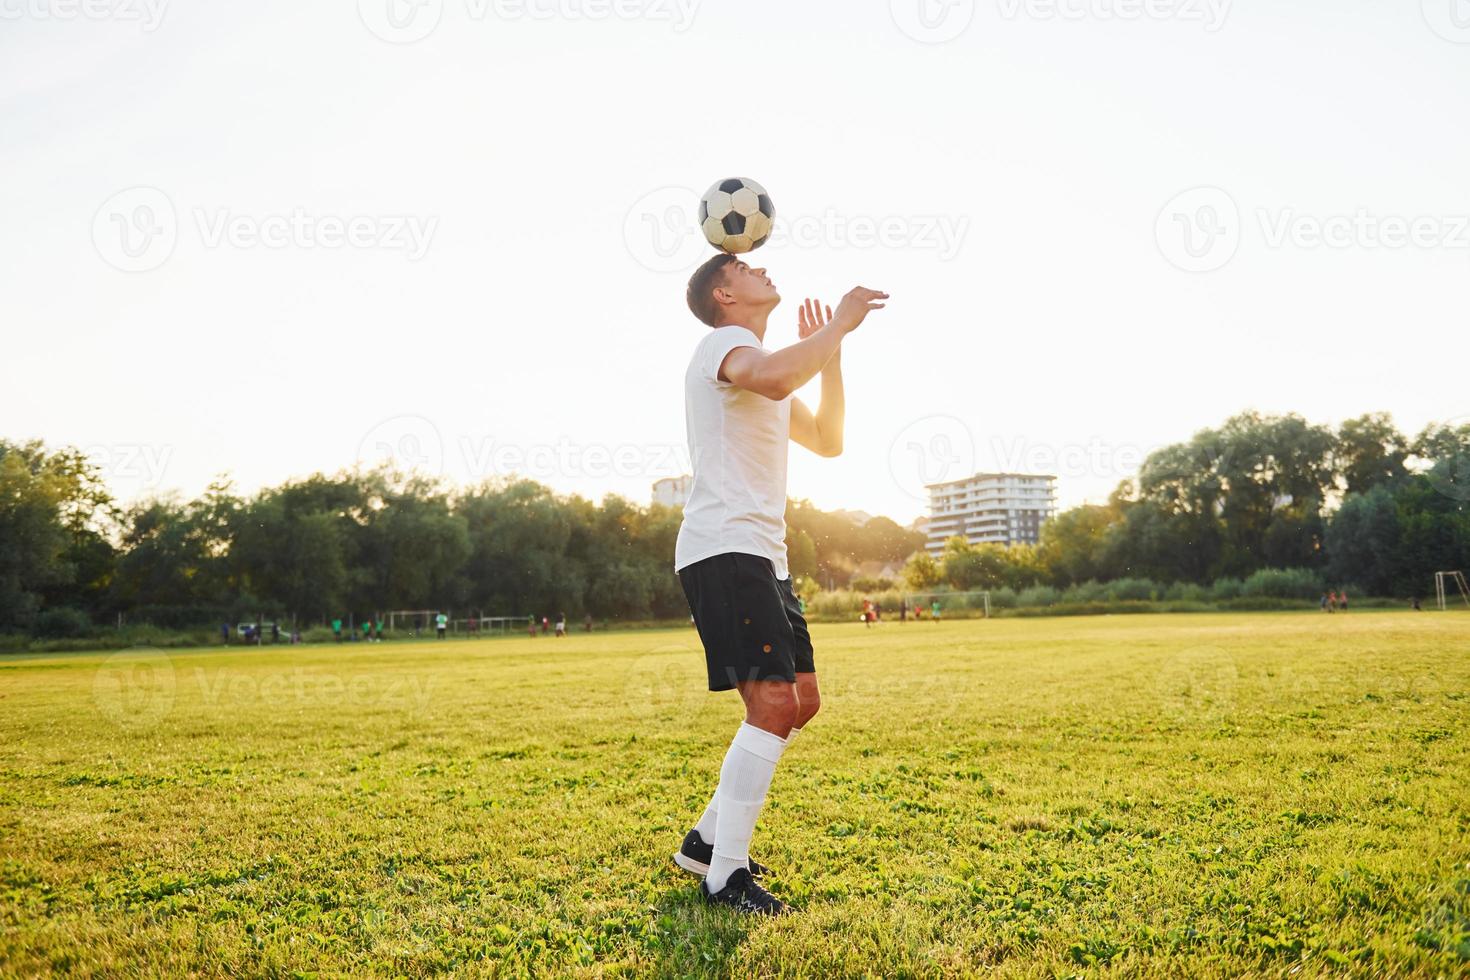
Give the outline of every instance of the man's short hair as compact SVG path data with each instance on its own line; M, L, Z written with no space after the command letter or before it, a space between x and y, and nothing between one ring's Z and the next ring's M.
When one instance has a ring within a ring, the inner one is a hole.
M689 308L700 321L711 327L720 327L720 306L713 296L713 290L723 284L727 266L738 260L728 253L720 253L708 260L695 271L689 280L686 297Z

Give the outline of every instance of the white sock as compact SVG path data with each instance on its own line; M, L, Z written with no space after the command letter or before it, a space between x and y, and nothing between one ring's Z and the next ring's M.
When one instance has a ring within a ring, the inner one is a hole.
M716 789L694 829L706 845L713 842L716 830L719 794L718 785Z
M718 786L694 828L704 843L710 844L714 841L717 825L719 790ZM801 732L801 728L792 728L785 740L785 748L789 748L797 735Z
M717 797L716 831L710 868L706 878L706 886L712 894L723 888L734 871L748 866L750 840L778 761L787 743L781 737L744 723L738 729L723 763Z

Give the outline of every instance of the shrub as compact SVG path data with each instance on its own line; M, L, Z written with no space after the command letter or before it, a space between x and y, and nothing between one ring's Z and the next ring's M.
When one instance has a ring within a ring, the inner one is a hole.
M1226 577L1216 580L1210 590L1210 597L1216 600L1232 600L1238 598L1242 593L1242 583L1239 579Z
M1017 605L1021 607L1047 607L1055 605L1060 599L1060 593L1052 586L1033 586L1021 591L1017 598Z
M36 618L33 631L37 637L48 639L68 639L86 636L91 631L92 625L89 617L83 610L67 607L60 607L43 610Z
M1152 580L1144 578L1121 578L1107 584L1106 593L1106 598L1112 602L1127 601L1143 601L1152 600L1157 597L1158 587Z
M1174 582L1162 593L1161 598L1168 601L1196 604L1208 602L1211 596L1208 588L1192 583Z
M1243 597L1265 597L1291 599L1313 599L1319 597L1324 590L1322 579L1317 573L1307 569L1293 568L1289 569L1261 569L1246 579L1240 592Z
M1106 598L1106 590L1104 585L1095 580L1090 580L1072 586L1063 593L1063 601L1070 603L1096 602Z

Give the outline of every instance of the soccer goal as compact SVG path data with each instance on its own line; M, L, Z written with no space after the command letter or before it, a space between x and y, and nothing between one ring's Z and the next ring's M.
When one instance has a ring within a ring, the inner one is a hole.
M1462 599L1470 608L1470 586L1463 572L1457 570L1435 572L1435 580L1438 608L1442 611L1447 610L1451 587L1457 589Z
M924 617L932 616L933 604L937 601L940 607L941 619L944 613L960 610L982 610L984 618L991 618L990 591L964 591L956 592L914 593L903 596L907 609L911 612L921 610Z
M527 615L518 616L480 616L452 621L451 628L456 632L464 631L471 633L499 633L506 634L526 628L534 621L534 617Z

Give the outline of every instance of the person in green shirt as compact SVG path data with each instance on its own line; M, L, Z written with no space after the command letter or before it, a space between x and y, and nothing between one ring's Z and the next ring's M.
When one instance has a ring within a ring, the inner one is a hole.
M937 599L931 603L931 617L934 622L939 622L941 618L941 604Z
M336 642L340 644L342 641L342 620L339 618L334 618L331 622L332 628Z

